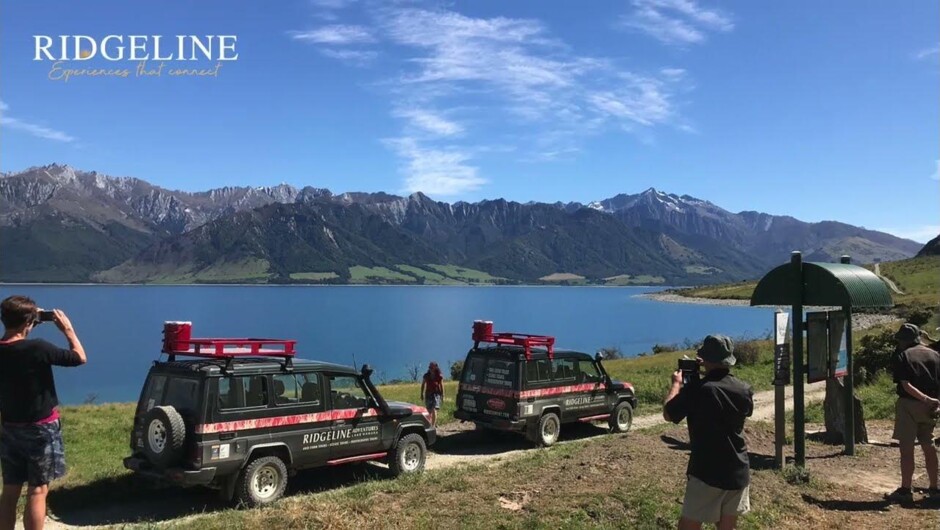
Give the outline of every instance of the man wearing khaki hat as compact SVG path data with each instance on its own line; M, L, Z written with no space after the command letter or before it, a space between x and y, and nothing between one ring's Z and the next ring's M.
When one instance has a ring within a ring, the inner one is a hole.
M894 335L898 348L893 361L893 373L898 395L893 438L898 439L900 451L901 486L886 497L892 501L913 502L912 483L914 461L915 441L919 442L923 450L929 483L928 496L938 496L938 459L936 449L933 445L933 432L936 427L940 405L940 354L921 344L920 331L916 325L905 322Z
M668 421L679 423L684 417L688 419L691 453L687 473L688 480L678 529L683 530L701 529L703 523L715 523L719 530L734 529L738 516L749 511L749 459L743 432L745 418L750 416L753 410L753 394L750 386L730 374L729 368L735 364L732 339L721 335L708 335L697 352L699 363L704 372L701 379L693 378L684 386L681 371L674 372L672 386L665 400L663 416Z

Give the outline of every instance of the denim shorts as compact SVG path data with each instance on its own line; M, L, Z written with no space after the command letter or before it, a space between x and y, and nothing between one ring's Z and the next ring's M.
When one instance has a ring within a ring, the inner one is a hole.
M425 398L425 405L428 410L440 410L442 403L442 395L435 393L433 394L427 394Z
M50 423L34 425L14 425L4 424L0 430L0 465L2 469L3 484L14 485L26 483L32 488L48 484L65 475L65 466L64 445L62 439L60 421L56 420Z

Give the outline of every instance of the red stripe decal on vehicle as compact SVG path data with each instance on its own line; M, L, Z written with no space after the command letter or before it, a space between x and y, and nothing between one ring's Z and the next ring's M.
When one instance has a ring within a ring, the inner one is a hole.
M279 416L273 417L196 425L195 430L196 434L207 434L275 427L314 423L337 420L342 420L378 416L378 412L375 408L364 411L360 409L340 409L317 413Z
M478 385L462 384L460 386L460 390L496 396L523 399L533 397L541 397L597 390L606 390L606 384L598 384L592 383L528 390L521 392Z
M327 465L338 465L347 463L351 462L369 460L375 460L383 458L387 456L388 452L384 452L380 453L377 453L365 455L362 455L327 461Z

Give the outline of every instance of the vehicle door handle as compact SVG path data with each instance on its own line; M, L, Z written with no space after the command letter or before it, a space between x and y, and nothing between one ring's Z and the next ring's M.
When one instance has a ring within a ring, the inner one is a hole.
M227 440L234 439L236 434L235 432L227 432L225 433L221 433L219 437L221 441L222 440Z
M335 420L334 423L334 425L343 425L347 422L344 420Z

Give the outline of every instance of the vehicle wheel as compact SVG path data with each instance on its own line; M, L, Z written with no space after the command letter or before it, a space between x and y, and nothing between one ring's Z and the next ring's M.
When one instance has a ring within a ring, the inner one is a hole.
M144 454L153 465L159 468L167 467L175 463L181 458L186 435L185 422L173 406L158 406L151 409L144 417Z
M548 447L556 443L560 433L561 423L559 417L556 413L550 412L545 414L540 418L535 431L529 433L529 439L539 446Z
M632 425L633 413L633 409L629 402L624 401L619 403L615 408L612 413L609 420L609 425L612 432L617 433L624 433L629 431Z
M240 505L253 508L270 504L281 498L285 491L288 479L288 471L283 461L278 456L267 456L252 460L242 471L235 486L235 498Z
M395 477L403 474L418 473L424 469L427 451L425 442L421 435L413 433L401 437L390 455L389 463L389 467Z

